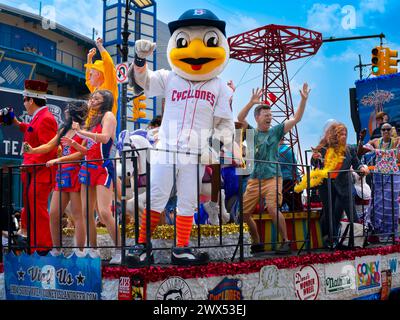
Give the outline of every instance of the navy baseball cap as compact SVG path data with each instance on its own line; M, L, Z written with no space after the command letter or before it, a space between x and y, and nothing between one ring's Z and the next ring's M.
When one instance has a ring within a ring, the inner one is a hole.
M178 20L171 22L168 24L171 35L180 27L193 26L212 26L217 28L226 36L225 28L226 22L219 19L214 13L207 9L192 9L185 12L180 16Z

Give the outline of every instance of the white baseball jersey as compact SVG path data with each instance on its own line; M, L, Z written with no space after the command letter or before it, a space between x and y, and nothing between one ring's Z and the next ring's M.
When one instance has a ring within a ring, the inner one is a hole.
M223 81L218 77L208 81L198 82L189 81L182 78L172 71L160 70L153 72L148 69L148 78L146 82L145 95L149 97L160 96L165 96L165 106L162 124L160 128L159 136L160 142L159 148L166 148L170 150L174 150L198 152L209 145L208 139L212 134L214 117L217 117L233 121L232 109L229 102L233 93Z

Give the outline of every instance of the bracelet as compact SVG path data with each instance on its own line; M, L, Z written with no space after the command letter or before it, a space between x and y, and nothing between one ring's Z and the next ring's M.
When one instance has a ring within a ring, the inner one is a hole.
M146 63L146 59L143 59L139 57L138 56L135 52L134 64L139 67L143 67Z

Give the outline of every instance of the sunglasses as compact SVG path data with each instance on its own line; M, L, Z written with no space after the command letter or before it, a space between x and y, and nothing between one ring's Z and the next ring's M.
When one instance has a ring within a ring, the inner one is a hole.
M23 97L23 102L25 102L29 101L30 98L28 97Z
M385 131L390 131L393 129L391 128L384 128L380 130L384 132Z

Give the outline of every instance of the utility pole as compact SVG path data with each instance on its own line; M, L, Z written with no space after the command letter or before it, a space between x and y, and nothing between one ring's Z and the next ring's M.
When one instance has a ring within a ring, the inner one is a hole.
M371 64L362 64L362 59L360 54L359 56L359 64L354 67L354 70L359 69L360 69L360 80L364 79L363 78L363 68L369 66L373 65Z

